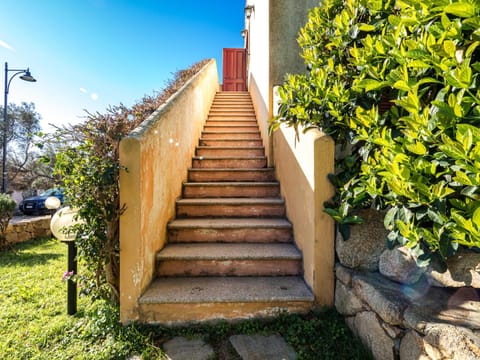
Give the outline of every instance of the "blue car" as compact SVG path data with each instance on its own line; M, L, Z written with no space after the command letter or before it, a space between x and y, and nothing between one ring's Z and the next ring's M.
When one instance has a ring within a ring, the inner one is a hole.
M29 215L39 215L43 214L52 213L52 210L47 209L45 206L45 201L48 197L53 196L57 197L63 205L64 199L63 189L49 189L37 196L30 197L25 199L21 202L19 206L19 210L24 214Z

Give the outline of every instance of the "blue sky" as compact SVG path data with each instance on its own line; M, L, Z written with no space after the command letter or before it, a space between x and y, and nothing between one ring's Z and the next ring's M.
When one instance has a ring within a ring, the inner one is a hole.
M216 58L221 73L222 47L243 47L243 40L240 33L244 26L244 0L20 0L1 0L0 25L0 50L2 93L4 81L4 62L8 62L10 68L22 69L28 67L38 82L28 83L16 78L10 83L9 102L33 101L42 117L42 129L49 131L49 123L57 124L76 123L85 115L84 109L103 112L108 106L122 103L129 105L163 87L173 73L205 58Z

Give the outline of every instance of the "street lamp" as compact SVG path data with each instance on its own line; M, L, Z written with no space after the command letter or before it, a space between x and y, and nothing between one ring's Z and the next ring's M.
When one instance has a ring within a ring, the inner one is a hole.
M247 19L251 19L250 18L252 14L255 10L255 6L253 5L247 5L244 9L245 15Z
M74 315L77 310L77 290L76 283L69 277L77 274L77 249L75 241L77 235L76 231L70 229L73 225L82 223L83 221L77 217L78 211L67 206L57 211L51 218L50 227L52 234L59 240L68 245L68 269L66 274L70 274L67 281L67 315ZM52 209L61 202L55 202L53 199L47 198L49 208Z
M8 120L7 114L8 102L8 93L10 84L14 77L21 74L20 79L30 82L36 82L36 79L30 74L29 68L25 69L8 69L8 64L9 63L5 62L5 77L4 100L4 114L3 143L2 166L2 193L6 193L7 187L7 177L6 164L7 142ZM9 79L8 77L8 72L15 72Z

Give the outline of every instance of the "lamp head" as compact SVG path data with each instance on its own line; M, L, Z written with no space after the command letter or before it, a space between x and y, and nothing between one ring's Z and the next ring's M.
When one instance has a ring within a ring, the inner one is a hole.
M83 220L78 218L77 215L78 211L67 206L57 211L53 216L50 223L50 228L52 233L58 240L63 241L74 241L76 238L76 232L68 228L76 224L79 224L84 222Z
M54 210L60 207L61 203L59 199L58 198L54 196L49 196L45 201L45 206L47 209Z
M28 68L25 72L25 74L19 77L22 79L22 80L30 82L35 82L37 81L31 74Z
M253 11L254 11L254 5L247 5L244 9L246 18L249 19L250 19L251 16Z

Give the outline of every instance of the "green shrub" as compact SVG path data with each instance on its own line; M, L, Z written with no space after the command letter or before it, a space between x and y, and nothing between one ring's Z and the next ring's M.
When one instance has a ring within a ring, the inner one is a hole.
M7 194L0 194L0 251L8 247L8 243L6 237L6 232L9 222L13 216L14 211L16 206L16 202Z
M418 264L425 266L432 261L444 268L446 258L454 254L459 246L480 247L480 93L479 89L480 55L480 8L475 0L448 1L420 0L407 2L399 1L326 1L318 8L311 11L309 21L300 34L299 42L303 49L303 56L310 70L308 75L289 76L280 92L282 101L280 115L273 128L283 121L292 126L317 126L332 136L340 146L352 150L338 160L336 173L332 178L337 188L335 203L326 210L339 223L359 222L351 215L352 209L373 205L388 209L384 224L391 231L387 241L391 247L398 243L407 245L416 256Z

